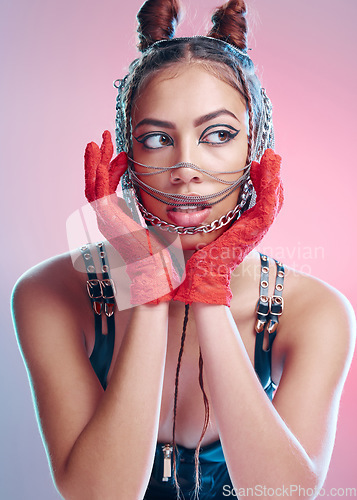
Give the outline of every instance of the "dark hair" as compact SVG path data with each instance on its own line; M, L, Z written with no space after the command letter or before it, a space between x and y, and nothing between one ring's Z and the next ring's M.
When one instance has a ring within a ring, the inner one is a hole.
M247 37L246 8L243 0L231 0L215 12L212 17L213 27L207 36L201 37L173 38L174 28L179 18L178 4L176 0L147 0L142 7L138 14L139 49L143 50L142 56L131 63L128 74L122 87L117 108L121 112L120 127L125 127L125 143L124 148L129 151L131 147L131 115L133 103L142 90L157 73L169 67L180 64L198 64L206 70L233 87L245 98L249 119L248 158L250 158L257 132L262 106L261 85L255 73L254 65L247 53Z
M138 49L142 52L155 42L161 40L170 39L174 36L176 27L179 21L179 3L175 0L161 0L151 1L149 0L144 3L137 16L139 41Z
M137 15L139 40L138 48L143 54L131 63L128 74L122 82L117 103L117 137L123 134L119 127L125 127L125 145L118 143L118 149L122 148L131 151L131 118L132 108L136 98L153 77L162 70L180 64L199 64L207 71L235 88L245 99L249 118L248 161L250 160L262 110L261 84L255 73L254 65L247 53L247 35L246 8L244 0L231 0L215 11L212 17L213 27L206 36L174 38L175 29L180 17L178 0L146 0ZM176 414L179 375L185 340L189 308L186 304L185 315L177 364L175 384L173 432L173 448L174 478L179 498L180 492L176 474L175 436ZM199 363L199 382L203 397L205 412L205 416L202 433L195 451L196 484L195 496L198 497L199 485L199 449L209 423L209 406L203 383L203 360L200 352Z

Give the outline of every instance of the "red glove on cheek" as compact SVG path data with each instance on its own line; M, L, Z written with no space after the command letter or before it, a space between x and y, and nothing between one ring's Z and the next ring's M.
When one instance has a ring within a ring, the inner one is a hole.
M96 212L98 227L103 235L120 254L127 265L126 271L131 279L131 300L133 304L156 303L173 298L175 290L181 282L172 264L170 254L165 243L160 243L148 229L144 229L134 221L120 208L118 199L115 193L120 178L127 168L127 157L126 153L120 153L112 162L113 148L110 133L106 130L103 134L103 142L100 149L94 142L88 144L85 153L85 193L88 200Z
M283 199L283 189L280 174L281 157L268 149L264 154L260 164L256 162L252 163L250 174L257 196L256 204L246 212L226 231L216 240L194 254L186 264L186 278L184 282L179 288L174 298L185 303L191 303L196 302L214 304L223 304L229 306L232 296L230 288L230 279L232 271L241 263L249 252L257 246L272 224L282 205Z

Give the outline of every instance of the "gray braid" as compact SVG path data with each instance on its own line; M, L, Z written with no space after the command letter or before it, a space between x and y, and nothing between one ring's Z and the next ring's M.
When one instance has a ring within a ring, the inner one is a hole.
M248 145L247 163L249 164L254 158L251 157L253 149L254 133L254 115L253 111L251 94L243 71L241 67L237 64L237 68L243 89L245 99L248 111L249 126Z

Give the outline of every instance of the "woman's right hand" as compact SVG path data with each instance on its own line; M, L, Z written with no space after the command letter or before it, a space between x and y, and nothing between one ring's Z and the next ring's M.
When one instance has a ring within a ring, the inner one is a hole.
M126 205L122 199L118 198L115 192L121 177L127 168L127 155L123 152L112 160L113 148L110 132L106 130L103 134L103 141L100 149L94 141L88 144L85 151L85 194L95 211L100 232L120 254L126 264L126 270L131 280L131 300L132 304L157 303L170 300L174 297L174 291L182 282L174 268L168 247L171 243L157 239L149 229L142 227L133 220L125 209Z
M201 303L229 305L232 298L232 293L230 287L230 279L233 271L260 242L274 221L281 208L283 201L283 187L280 175L281 157L268 148L264 154L260 162L253 162L251 167L250 174L257 195L256 204L248 210L228 229L218 238L205 247L197 251L189 260L186 266L186 277L184 283L179 287L174 299L187 303Z

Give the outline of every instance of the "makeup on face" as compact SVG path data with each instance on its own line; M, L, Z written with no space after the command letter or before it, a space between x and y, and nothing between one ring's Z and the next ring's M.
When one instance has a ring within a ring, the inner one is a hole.
M217 78L199 66L187 66L172 77L170 72L162 72L151 80L136 99L132 117L133 135L133 143L129 165L133 183L138 192L143 205L148 211L161 219L170 223L185 227L205 225L226 214L237 205L239 187L245 179L248 144L247 132L248 126L246 106L237 90Z

